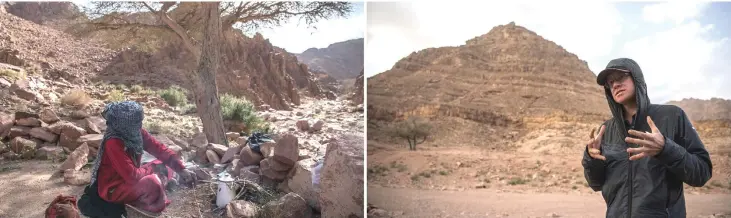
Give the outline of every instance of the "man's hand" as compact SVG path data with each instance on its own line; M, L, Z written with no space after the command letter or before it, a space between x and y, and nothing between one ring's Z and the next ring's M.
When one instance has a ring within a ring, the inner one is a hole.
M197 177L195 173L189 170L185 169L184 170L178 173L180 177L180 184L183 184L190 187L195 187L197 184Z
M651 117L647 115L647 121L651 128L651 133L643 132L645 133L634 130L629 130L628 134L638 137L639 139L627 137L625 140L628 143L637 144L642 147L636 148L628 148L627 151L629 154L638 153L634 155L631 155L629 159L632 160L637 160L645 157L649 157L657 155L661 150L662 152L665 142L665 138L655 124Z
M603 124L600 129L599 133L595 138L594 135L594 130L592 130L592 132L590 136L590 140L588 141L587 146L588 152L591 157L595 159L606 160L606 158L605 157L601 155L600 146L601 148L601 142L603 135L605 131L605 127Z

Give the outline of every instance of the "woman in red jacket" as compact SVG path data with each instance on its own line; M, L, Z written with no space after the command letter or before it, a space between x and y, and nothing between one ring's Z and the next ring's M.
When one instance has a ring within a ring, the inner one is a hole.
M102 114L107 121L107 129L99 149L92 171L91 183L79 201L80 210L84 215L92 217L119 217L125 213L124 205L128 205L141 210L154 213L161 213L170 202L165 196L165 182L173 178L172 171L177 172L182 183L195 183L195 174L185 169L178 155L153 138L146 130L142 129L142 121L144 117L143 109L138 103L131 101L126 101L108 104ZM157 160L141 166L141 157L144 150L157 158Z

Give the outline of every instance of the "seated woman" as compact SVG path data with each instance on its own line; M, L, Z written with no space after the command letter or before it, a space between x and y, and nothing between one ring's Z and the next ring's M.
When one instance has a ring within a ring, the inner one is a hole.
M173 178L173 171L179 175L182 184L195 183L195 174L185 168L178 155L164 145L153 138L146 130L142 129L142 121L144 117L143 109L138 103L129 101L108 104L102 114L106 120L107 130L102 141L92 170L91 183L79 201L79 208L84 215L91 217L119 217L126 213L124 205L153 214L161 213L171 202L166 198L165 189L165 183ZM140 166L143 149L158 159Z

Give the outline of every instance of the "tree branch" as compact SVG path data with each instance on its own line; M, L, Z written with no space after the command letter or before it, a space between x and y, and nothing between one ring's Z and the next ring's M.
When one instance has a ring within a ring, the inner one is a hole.
M149 10L150 10L151 13L155 14L158 12L151 7L145 2L142 2L143 5Z
M201 50L195 45L193 40L190 35L188 35L186 30L181 26L170 18L167 13L167 12L172 6L176 4L176 2L164 2L158 14L161 20L179 36L183 42L184 46L193 54L196 64L200 57Z

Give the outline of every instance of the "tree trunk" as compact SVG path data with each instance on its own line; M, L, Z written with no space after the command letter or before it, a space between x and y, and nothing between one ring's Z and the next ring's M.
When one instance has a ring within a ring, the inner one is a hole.
M209 142L228 146L228 140L226 139L220 104L218 94L216 79L216 75L218 67L220 51L219 46L221 34L221 26L219 14L219 6L220 2L203 2L202 5L206 22L204 30L202 46L202 53L199 60L198 73L199 81L194 89L198 114L201 119L203 126L203 130Z

